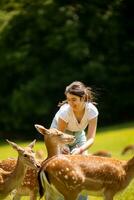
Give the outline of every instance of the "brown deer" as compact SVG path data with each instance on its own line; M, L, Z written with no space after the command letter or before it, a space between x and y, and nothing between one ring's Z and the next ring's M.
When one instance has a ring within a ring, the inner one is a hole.
M101 150L94 152L92 155L106 157L111 157L112 156L111 153L105 150Z
M35 200L37 199L38 191L37 171L38 170L28 167L26 172L25 175L24 179L21 184L21 186L14 190L12 194L14 195L13 200L20 200L22 196L30 196L30 200ZM1 160L0 163L0 169L2 169L6 171L10 171L14 170L17 162L18 161L14 158L7 158L9 159ZM35 152L35 156L37 160L41 163L44 159L44 155L42 150L39 150Z
M44 137L45 143L48 150L48 154L47 159L55 155L57 155L61 153L61 149L64 145L73 143L75 139L74 136L72 136L56 130L57 129L45 129L43 126L43 131L44 129L47 130L42 133L42 131L38 131L45 136ZM23 181L20 188L19 186L18 188L15 192L14 200L18 200L22 197L20 196L30 196L30 200L35 200L37 199L38 191L38 183L37 174L37 170L32 169L28 168ZM14 169L16 162L16 160L14 159L5 159L7 160L2 160L0 163L0 168L5 169L8 171L10 171ZM41 125L40 128L42 127Z
M48 159L43 162L39 172L38 177L40 189L40 194L42 198L45 190L45 196L47 200L58 200L59 196L61 196L61 199L70 200L76 200L81 192L91 195L98 196L103 196L105 200L113 200L115 194L127 187L128 185L134 177L134 157L127 161L120 160L112 158L95 156L87 155L63 155L59 154ZM38 126L37 129L41 132L47 132ZM54 191L54 193L51 192Z
M124 155L129 152L130 152L134 153L134 145L129 145L125 147L124 148L121 153L123 155Z
M37 170L35 169L30 168L32 167L28 167L25 174L24 178L20 186L12 192L13 196L13 200L20 200L21 198L21 196L30 196L30 200L35 200L37 199L38 189L37 174ZM0 169L2 169L6 171L9 171L10 172L14 170L17 162L17 160L12 158L7 158L9 159L1 160L0 163Z
M12 171L7 171L1 168L0 171L0 198L1 200L6 198L11 192L13 190L18 187L21 183L24 177L27 167L29 166L36 169L39 167L39 163L35 161L35 155L32 149L34 146L36 140L35 140L26 147L24 148L21 147L15 143L8 140L7 141L18 153L18 158L15 167Z

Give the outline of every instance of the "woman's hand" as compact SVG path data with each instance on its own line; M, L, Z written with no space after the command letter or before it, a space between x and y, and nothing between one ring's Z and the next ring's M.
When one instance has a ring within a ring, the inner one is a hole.
M74 148L71 152L72 155L76 155L84 153L83 152L83 151L82 147L77 147L79 148Z
M61 153L64 154L70 154L70 150L69 149L67 146L65 146L61 149Z

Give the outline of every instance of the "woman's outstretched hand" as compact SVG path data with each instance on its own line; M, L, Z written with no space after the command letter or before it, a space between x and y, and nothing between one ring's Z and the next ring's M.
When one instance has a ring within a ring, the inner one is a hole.
M81 148L79 146L78 148L74 148L71 152L72 155L77 155L82 153Z
M64 154L70 154L70 151L68 147L64 146L61 150L61 153Z

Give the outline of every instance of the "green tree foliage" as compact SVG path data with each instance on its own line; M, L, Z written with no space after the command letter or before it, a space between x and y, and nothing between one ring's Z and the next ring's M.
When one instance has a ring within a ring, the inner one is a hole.
M132 111L133 103L133 96L131 88L133 84L133 61L132 57L133 43L133 32L132 6L130 0L99 1L99 0L82 1L40 0L11 0L9 1L1 0L0 5L0 71L1 75L0 94L0 110L1 108L0 123L3 131L15 130L32 131L34 123L42 123L47 126L50 125L52 118L57 109L56 105L59 101L64 99L64 90L66 85L75 80L80 80L92 87L99 94L98 99L98 106L100 113L100 118L99 123L102 125L124 121L133 119Z

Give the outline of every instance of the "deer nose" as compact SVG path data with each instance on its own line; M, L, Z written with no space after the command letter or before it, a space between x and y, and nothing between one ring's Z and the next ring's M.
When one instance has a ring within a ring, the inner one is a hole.
M36 124L34 125L37 130L39 127L39 126L40 125Z
M41 164L39 163L37 163L37 168L40 168Z

